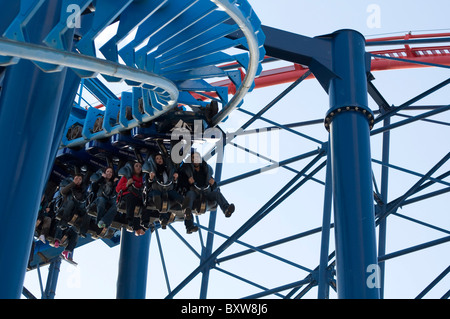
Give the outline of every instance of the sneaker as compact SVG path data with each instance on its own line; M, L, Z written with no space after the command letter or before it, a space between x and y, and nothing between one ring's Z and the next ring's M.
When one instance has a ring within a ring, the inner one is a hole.
M190 234L194 232L197 232L199 228L197 227L199 226L193 226L186 229L187 230L187 234Z
M39 236L38 240L42 241L41 242L45 244L46 242L45 236L43 234Z
M162 229L166 229L167 226L169 222L169 218L170 218L168 213L164 213L166 214L161 214L160 221L161 227Z
M225 217L229 218L235 210L235 206L234 204L230 204L226 209L224 213L225 215Z
M135 231L135 236L141 236L145 234L145 230L143 229L139 229Z
M64 259L69 260L71 259L70 254L71 253L67 250L64 250L61 254Z
M190 208L186 208L184 212L185 221L186 220L192 220L192 213Z
M134 232L133 227L132 225L127 225L126 227L126 231L128 232L132 232L130 233Z
M99 228L105 228L106 226L106 225L103 220L100 220L97 225Z

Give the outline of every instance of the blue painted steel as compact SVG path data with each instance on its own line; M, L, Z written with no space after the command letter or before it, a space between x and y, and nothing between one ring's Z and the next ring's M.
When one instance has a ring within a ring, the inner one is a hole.
M106 105L109 100L112 99L118 99L110 89L97 78L90 78L88 79L84 79L83 82L85 88L102 103Z
M63 40L63 35L70 29L68 22L74 14L74 8L79 9L80 13L84 11L93 0L62 0L61 4L62 2L59 21L43 41L45 44L51 47L62 50L70 50L72 46L72 42L67 47L67 42ZM74 19L75 25L76 28L76 19Z
M163 5L168 1L166 0L145 0L141 1L135 1L129 5L121 15L117 32L111 39L99 49L106 58L111 61L118 62L118 51L117 44L121 42L134 28L138 27Z
M119 55L127 65L134 66L136 63L134 51L135 49L158 31L162 29L174 19L176 18L197 2L198 0L173 0L168 2L157 10L155 12L152 16L140 25L137 31L135 38L129 43L121 49L119 51Z
M200 294L200 299L206 299L207 297L210 270L214 263L210 263L212 264L207 265L203 271ZM221 178L222 172L223 163L224 155L224 144L222 150L218 152L215 173L214 177L216 182L219 183ZM206 243L206 247L202 251L202 255L201 262L205 259L209 257L212 252L214 239L214 234L208 231ZM215 230L217 214L217 210L210 212L209 222L208 229L213 231ZM221 138L224 139L225 135Z
M318 288L318 299L328 299L329 293L328 273L327 272L328 263L329 241L331 224L332 202L332 173L331 168L330 153L328 148L327 153L327 166L326 170L325 191L324 196L323 219L322 223L321 246L320 256Z
M309 169L318 162L323 155L324 155L322 151L292 179L282 188L251 217L244 224L207 258L170 293L165 297L169 299L172 298L192 280L197 274L203 270L204 266L210 263L221 253L231 245L235 241L248 231L248 230L262 219L287 198L305 182L312 177L325 165L323 164L319 165L315 170L302 180L293 186Z
M250 249L244 250L240 252L231 254L227 256L216 259L216 264L220 264L226 261L230 260L247 255L253 253L257 251L263 251L268 248L283 244L288 242L308 236L318 233L322 231L322 226L317 228L313 229L294 235L281 239L261 245L256 247L252 246ZM334 224L330 225L330 226L334 227Z
M386 212L384 212L377 217L376 223L377 225L385 218L396 211L404 202L406 199L420 190L423 190L425 185L422 185L425 181L429 179L436 171L450 159L450 151L424 175L409 189L404 194L393 201L387 206ZM430 186L431 184L426 185Z
M332 78L329 86L330 106L329 114L333 111L337 113L333 118L330 125L330 143L333 184L337 274L337 286L338 298L348 299L352 298L375 299L379 298L379 289L367 284L369 275L373 275L373 266L378 264L377 260L373 197L369 122L362 112L352 111L338 113L336 109L349 106L363 108L369 113L367 93L367 75L365 45L365 39L360 33L350 30L341 30L332 34L333 54L333 71L340 77Z
M234 243L241 245L248 248L253 252L257 252L261 254L265 255L277 260L285 263L292 266L305 271L309 273L313 273L313 270L302 265L291 261L285 258L276 255L265 250L260 247L254 246L244 242L240 240L235 240ZM199 225L199 228L203 229L209 232L229 240L229 236L201 225ZM218 265L218 260L213 260L215 261L210 261L211 265L207 263L202 264L203 267L213 267L214 263ZM273 243L271 243L262 246L265 248L277 245ZM291 195L294 192L290 192ZM202 258L206 259L207 257Z
M61 261L61 257L56 257L51 263L49 269L45 291L43 297L42 295L42 299L54 299L54 298L56 294L56 290L60 269Z
M380 214L384 215L386 212L388 200L388 188L389 170L389 166L383 165L382 169L381 184L381 200L383 204L380 208L381 210ZM379 226L379 238L378 255L382 256L386 254L386 239L387 219L384 219ZM382 158L384 165L389 163L390 143L390 131L383 132L383 141ZM384 297L384 290L385 268L385 263L383 262L379 264L380 270L380 298L383 299ZM389 126L391 118L386 118L384 121L384 126Z
M383 120L387 117L390 117L404 109L409 107L413 104L417 102L431 94L444 87L450 84L450 78L447 78L447 79L443 81L422 93L402 104L397 107L393 108L377 117L375 120L375 124L382 121Z
M64 249L63 245L57 248L50 246L48 242L44 243L40 241L36 241L34 244L34 248L32 260L27 267L30 269L35 269L41 267L50 263L60 257L60 255ZM79 236L75 250L80 247L90 243L94 241L93 237L88 236L84 238ZM111 240L105 239L100 239L104 242L111 247L113 247L119 244L118 242L114 243L113 240L115 239L114 236Z
M103 30L115 20L130 4L134 0L96 0L96 10L91 27L87 33L83 35L83 38L78 42L77 47L80 52L87 55L94 56L96 55L95 52L94 40L100 33Z
M66 71L50 74L44 73L28 61L21 61L7 68L0 100L0 135L9 137L4 140L4 146L8 151L8 156L3 156L0 163L0 174L2 181L9 186L0 193L0 201L4 208L0 213L0 224L4 227L0 235L0 243L14 243L14 250L4 244L0 248L0 298L20 298L26 268L30 251L34 226L47 172L47 168L53 150L51 142L55 132ZM58 18L59 7L57 2L46 2L34 15L32 19L28 22L26 31L29 39L35 42L42 41Z
M448 266L442 273L438 275L439 276L425 288L415 299L421 299L440 281L449 273L450 273L450 266Z
M245 173L239 175L220 182L218 185L221 186L249 177L265 172L269 171L268 170L277 168L300 160L305 159L314 155L320 154L322 150L318 149L313 151L312 151L293 157L289 159L284 160L277 163L272 164L265 167L256 169L252 171Z
M64 86L62 90L61 100L60 107L57 112L57 121L55 125L55 131L53 135L52 143L51 148L52 151L49 157L49 161L47 169L47 173L45 178L45 182L47 182L52 170L53 165L63 134L65 130L65 124L70 114L72 107L80 81L80 79L72 70L68 69L66 72L66 77L64 81Z
M95 7L95 11L80 17L81 22L75 31L81 40L75 43L77 51L85 55L96 57L94 39L113 21L118 20L118 31L100 50L109 61L118 62L119 54L128 66L164 75L179 86L180 91L185 81L216 77L231 78L237 87L236 98L229 100L227 87L212 87L200 81L203 85L198 88L198 93L221 103L223 113L215 122L225 118L225 108L230 110L242 104L243 92L251 91L254 87L253 78L261 72L262 68L260 64L264 56L264 35L261 29L261 24L246 0L233 1L223 0L215 2L207 0L181 0L139 1L77 0L72 2L65 0L60 2L59 16L42 42L57 51L52 52L36 49L43 56L66 50L68 46L62 40L63 36L74 29L67 25L67 20L73 16L73 12L64 8L69 4L80 8L80 14L92 3ZM163 113L173 106L176 98L174 92L170 94L158 87L126 79L126 83L133 86L141 86L144 99L145 115L133 111L132 125L147 122ZM62 145L68 147L80 146L92 139L104 138L111 134L131 128L125 120L114 124L110 121L104 121L105 125L97 135L92 132L94 118L104 114L91 111L87 116L75 120L72 113L66 129L67 132L74 123L83 127L83 137L73 140L63 139ZM22 30L42 5L44 1L40 0L21 1L19 16L7 27L6 37L24 42L29 42ZM247 74L243 80L236 77L236 70L226 72L216 66L227 62L236 62L245 69ZM55 58L53 63L45 61L33 62L46 71L60 71L63 63ZM81 77L94 77L97 73L92 69L85 69L77 63L72 70ZM108 100L115 98L97 88L93 88L108 110ZM197 90L187 92L181 102L204 106L191 94ZM250 53L232 55L225 53L226 50L238 46L249 49ZM105 80L117 82L126 75L120 74L112 74L104 71ZM118 46L134 29L138 29L134 38L119 51ZM232 40L223 37L240 29L248 33ZM4 63L16 63L18 59L14 57L5 57ZM217 94L218 98L211 96L209 92ZM225 8L217 10L219 4ZM237 19L233 22L230 15ZM253 57L258 55L258 61ZM112 105L114 114L116 108Z
M43 4L45 0L24 0L20 2L20 9L18 14L3 34L4 37L20 41L24 41L30 38L24 31L30 22L36 14ZM5 65L17 63L18 59L14 57L10 56L0 56L0 64Z
M440 106L440 107L430 111L414 116L412 116L404 120L400 121L387 125L384 126L372 131L371 136L402 126L429 117L433 116L446 111L450 110L450 104L448 105Z
M214 268L218 271L228 275L229 276L233 278L235 278L243 282L258 288L264 290L268 290L267 288L258 284L254 282L237 275L231 272L225 270L218 267ZM275 293L273 294L277 296L283 298L284 296L279 293Z
M147 276L149 253L149 249L151 234L148 230L143 236L137 236L133 233L128 232L122 227L120 254L118 275L117 284L117 291L116 295L117 299L145 299L147 282Z

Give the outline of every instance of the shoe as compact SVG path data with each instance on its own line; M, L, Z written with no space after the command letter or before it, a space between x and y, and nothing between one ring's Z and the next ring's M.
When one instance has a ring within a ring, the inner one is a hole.
M39 240L45 244L46 242L45 236L44 235L40 235L38 239Z
M170 224L174 222L176 215L177 214L171 213L170 218L169 216L168 224Z
M160 224L162 229L166 229L167 225L168 225L170 216L169 215L168 213L164 213L166 214L161 214L160 220Z
M106 226L106 225L103 220L100 220L97 225L99 228L105 228Z
M69 251L65 250L61 253L61 254L63 258L67 260L71 260L70 253Z
M135 236L141 236L145 234L145 231L143 229L139 229L135 231Z
M226 218L228 218L232 215L235 210L235 206L234 204L230 204L227 208L224 213Z
M59 247L60 243L60 241L56 239L55 240L54 247L57 248Z
M192 212L190 208L186 208L184 212L185 221L186 220L192 220Z
M197 232L199 228L197 227L199 226L192 226L192 227L185 229L187 230L187 234L190 234L194 232Z
M147 229L151 228L151 226L150 222L143 222L141 220L140 226L145 230L149 230Z

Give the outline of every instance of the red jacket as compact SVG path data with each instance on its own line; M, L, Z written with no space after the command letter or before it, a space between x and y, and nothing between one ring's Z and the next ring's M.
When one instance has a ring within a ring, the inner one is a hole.
M118 183L116 187L117 194L118 193L123 190L122 195L124 195L130 193L126 185L128 180L127 179L125 176L123 176ZM143 186L143 177L141 176L137 176L133 175L132 178L134 181L134 186L137 188L142 188Z

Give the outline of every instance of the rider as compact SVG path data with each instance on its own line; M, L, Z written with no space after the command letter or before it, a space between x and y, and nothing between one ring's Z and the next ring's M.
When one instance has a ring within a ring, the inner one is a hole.
M36 224L36 232L39 240L45 243L50 231L51 225L53 220L55 216L54 207L54 202L49 200L45 193L42 197L41 202L39 209L38 218Z
M62 187L60 192L64 197L64 203L62 207L63 213L60 221L58 227L63 229L67 228L67 224L72 218L76 214L83 219L82 224L80 230L80 235L85 236L88 226L89 217L86 212L86 206L87 192L89 177L90 177L88 173L84 178L82 174L78 172L74 174L73 181L64 187Z
M163 192L167 192L168 199L181 205L183 202L183 197L174 188L174 183L176 183L178 178L178 174L171 160L162 156L161 154L157 154L149 161L150 165L149 181L151 185L152 190L150 194L157 209L161 212L162 208L162 198ZM161 220L162 228L164 229L168 222L169 218L169 213L161 213Z
M194 185L200 188L210 187L210 191L205 192L206 199L210 201L216 201L224 213L226 217L230 217L235 209L234 204L229 204L228 202L220 191L213 177L213 170L211 166L204 161L199 152L194 152L191 156L191 163L185 163L182 167L188 179L189 184L191 185L190 189L187 193L183 204L183 208L185 211L185 219L192 219L192 207L195 200L200 194L195 191Z
M73 261L73 252L77 245L78 241L78 234L72 225L70 227L63 230L59 228L56 230L54 246L56 248L60 247L60 245L62 245L66 246L64 250L61 254L62 257L67 260L72 261Z
M93 191L97 193L96 203L97 213L97 224L99 228L109 227L113 220L117 212L116 201L116 195L115 189L117 178L114 178L114 171L112 167L108 167L104 169L100 177L95 173L91 178Z
M142 199L143 179L142 164L136 161L133 166L131 177L123 176L120 180L116 188L117 193L122 193L122 197L126 204L126 210L128 225L128 229L137 229L141 227L134 225L134 213L136 206L143 206Z

